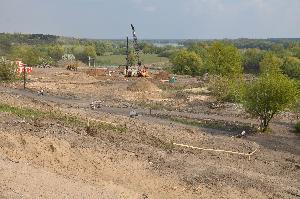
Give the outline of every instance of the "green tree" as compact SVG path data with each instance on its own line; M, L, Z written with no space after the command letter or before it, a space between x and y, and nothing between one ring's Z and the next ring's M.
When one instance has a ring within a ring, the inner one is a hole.
M244 100L244 104L246 111L250 113L254 117L258 117L260 120L260 129L263 133L268 129L269 123L274 116L295 103L297 101L298 93L298 89L295 83L282 74L271 73L271 74L264 73L256 80L247 86Z
M16 60L18 59L22 60L22 62L30 66L34 66L39 64L40 62L40 58L44 56L36 47L28 46L30 45L20 45L16 46L13 46L11 50L10 57L12 60Z
M243 54L243 67L245 72L256 73L260 72L259 71L259 64L262 60L263 56L263 54L261 50L254 48L250 48L252 49L247 49Z
M60 45L53 45L49 47L48 50L48 54L53 60L57 61L61 59L65 52L64 47Z
M287 57L284 62L282 66L282 69L285 74L292 78L294 78L298 80L300 80L300 59L299 59L295 57Z
M208 71L213 74L225 76L237 76L241 74L242 72L242 67L241 65L242 61L241 56L237 48L230 44L229 44L222 42L214 42L208 49L208 62L207 60L208 67Z
M93 58L97 56L96 52L96 48L92 45L85 46L79 45L77 45L73 47L72 51L74 55L76 58L76 59L80 60L84 62L88 61L88 57L93 57Z
M171 57L172 68L174 72L174 73L181 74L196 76L201 74L202 71L203 73L203 63L201 58L194 52L190 52L186 50L181 50L177 52Z
M92 57L95 58L97 56L95 47L92 45L88 45L90 46L85 46L84 51L83 52L84 56L88 57Z
M270 53L266 53L263 57L263 58L259 65L260 67L260 73L281 73L281 68L283 64L283 60L275 56L274 54Z
M108 42L97 42L96 45L96 54L100 56L107 54L112 54L113 50L113 46L112 43Z

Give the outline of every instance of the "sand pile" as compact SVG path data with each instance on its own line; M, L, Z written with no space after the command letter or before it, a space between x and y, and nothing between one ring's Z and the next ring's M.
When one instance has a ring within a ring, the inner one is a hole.
M154 75L154 79L163 80L169 80L170 78L170 74L164 71L162 71L158 72L158 73Z
M127 87L127 90L135 92L154 92L161 91L156 85L145 78L140 78L142 79L139 79L132 84Z
M97 68L95 69L88 69L83 71L87 74L87 75L95 77L98 76L106 76L108 74L108 70L107 69Z

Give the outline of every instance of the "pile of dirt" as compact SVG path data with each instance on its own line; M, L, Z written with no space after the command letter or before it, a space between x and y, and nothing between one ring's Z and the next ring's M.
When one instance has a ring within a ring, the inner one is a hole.
M170 74L164 71L162 71L158 72L158 73L154 75L154 79L161 80L169 80L170 78Z
M154 92L161 91L156 85L145 78L140 78L142 79L139 79L132 84L127 87L127 90L135 92Z
M87 75L95 77L100 76L106 76L108 74L108 70L106 69L100 68L96 68L98 69L88 69L83 71L87 74Z

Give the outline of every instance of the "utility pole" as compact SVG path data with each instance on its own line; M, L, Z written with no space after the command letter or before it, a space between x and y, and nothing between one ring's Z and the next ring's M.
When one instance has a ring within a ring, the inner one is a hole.
M126 51L126 71L125 69L126 75L127 75L129 67L129 40L127 35Z

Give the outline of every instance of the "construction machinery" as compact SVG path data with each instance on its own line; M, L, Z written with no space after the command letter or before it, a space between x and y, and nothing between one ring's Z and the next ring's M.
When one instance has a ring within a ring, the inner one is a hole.
M127 36L126 54L126 63L125 76L129 77L133 76L144 77L149 77L147 69L144 65L143 67L142 64L140 57L140 49L138 44L137 35L136 37L135 27L131 24L132 33L133 39L133 45L135 57L137 58L137 65L134 69L130 62L129 57L129 41Z

